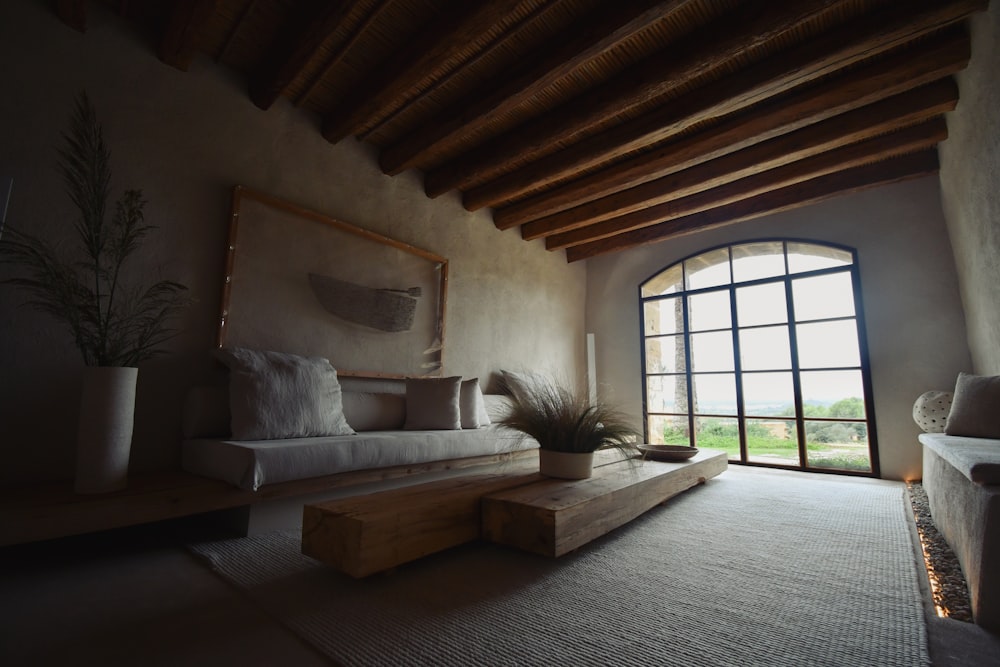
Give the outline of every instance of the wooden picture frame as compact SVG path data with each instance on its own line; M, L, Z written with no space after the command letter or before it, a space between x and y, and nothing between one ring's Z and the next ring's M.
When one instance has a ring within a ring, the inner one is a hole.
M448 261L444 257L243 186L234 187L217 340L217 347L244 347L328 358L341 376L396 378L440 375L443 359L448 272Z

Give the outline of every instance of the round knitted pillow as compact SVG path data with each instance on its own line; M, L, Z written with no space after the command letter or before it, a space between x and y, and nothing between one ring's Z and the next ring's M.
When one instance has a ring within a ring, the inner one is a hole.
M952 392L938 391L928 391L920 396L914 404L912 413L914 421L924 432L933 433L943 433L951 407L953 396Z

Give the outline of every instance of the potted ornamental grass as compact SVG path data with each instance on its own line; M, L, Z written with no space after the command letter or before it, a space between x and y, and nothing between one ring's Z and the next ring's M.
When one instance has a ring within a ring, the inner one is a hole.
M600 401L592 402L583 390L572 390L543 376L505 373L504 383L514 399L510 412L498 422L503 427L533 438L539 445L540 472L547 476L568 479L583 479L591 476L595 451L608 449L616 450L625 458L633 458L638 452L636 444L641 436L631 423L627 415Z
M69 128L59 152L58 168L67 194L75 207L75 217L66 220L56 243L23 230L8 227L0 240L0 262L15 266L20 272L2 282L18 287L28 295L24 305L48 314L64 325L76 344L85 365L78 431L76 490L82 493L113 491L125 487L132 435L137 366L161 352L161 346L177 333L169 324L187 302L185 285L165 279L145 285L129 284L126 264L155 227L144 222L145 201L141 189L127 189L109 210L111 183L110 154L93 106L84 92L76 98Z

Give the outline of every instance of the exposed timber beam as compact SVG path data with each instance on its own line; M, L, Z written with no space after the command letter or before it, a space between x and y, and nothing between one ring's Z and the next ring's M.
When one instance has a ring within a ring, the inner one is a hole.
M937 37L918 53L905 51L799 92L776 98L745 113L737 115L699 134L658 146L655 150L584 177L514 206L520 219L534 219L612 194L725 155L949 76L965 67L970 56L970 42L964 31L950 31Z
M158 46L158 57L165 63L182 71L187 71L193 59L197 46L198 35L203 25L213 17L221 0L179 0L174 2L168 22Z
M465 2L461 0L450 4L443 20L433 26L426 26L416 34L406 47L399 50L370 76L365 79L340 106L325 116L322 125L322 135L333 144L349 135L363 131L394 111L403 99L428 76L428 72L456 55L461 50L467 48L469 35L481 34L502 20L525 0L492 0L488 2Z
M251 79L249 90L250 98L258 108L266 110L282 95L291 84L320 54L320 48L333 34L356 4L352 0L334 3L306 3L281 31L271 53L264 61L258 72Z
M898 47L906 42L960 21L985 6L984 0L960 0L921 6L919 11L909 4L894 4L875 15L868 16L727 78L694 91L654 111L598 135L593 136L493 180L467 189L462 198L468 211L491 206L501 209L515 203L527 193L569 180L573 175L609 162L620 156L664 140L703 120L736 111L860 61ZM497 225L506 229L531 218L526 218Z
M610 81L533 120L496 137L459 158L428 172L425 179L425 193L432 198L453 189L462 189L501 174L511 161L541 157L559 143L581 138L588 129L609 116L625 113L631 108L664 96L696 74L714 70L736 55L775 39L834 6L842 0L804 0L800 2L784 4L757 0L746 8L753 16L749 23L741 16L727 16L725 25L713 23L649 57Z
M847 170L867 164L931 148L947 138L947 129L944 119L939 117L917 125L820 154L714 188L585 227L546 238L546 249L555 250L590 242L730 204L811 179Z
M502 73L436 116L433 120L381 151L379 162L384 173L395 175L415 166L430 152L448 148L454 139L476 132L512 110L571 72L684 5L693 0L634 0L636 1L602 5L596 14L589 15L570 30L567 39L546 44L522 60L523 64L517 74Z
M873 187L894 183L935 173L939 169L936 149L929 150L824 176L721 207L640 229L613 237L571 247L566 250L567 262L573 262L665 240L671 238L801 207L836 196Z
M837 147L855 143L898 128L912 125L954 109L958 100L958 88L953 79L947 78L823 121L813 125L655 180L522 225L522 237L527 240L563 233L690 195L819 154Z

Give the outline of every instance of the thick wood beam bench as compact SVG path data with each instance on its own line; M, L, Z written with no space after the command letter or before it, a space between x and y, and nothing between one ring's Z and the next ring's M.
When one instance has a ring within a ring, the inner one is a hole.
M364 495L305 505L303 510L301 552L352 576L358 578L389 569L432 553L478 539L480 535L480 501L483 495L538 481L542 478L538 471L538 461L536 457L485 467L461 476Z
M666 500L725 471L728 465L726 452L703 449L693 458L683 462L627 461L595 468L592 478L575 481L547 479L484 496L482 503L483 538L550 557L561 556L626 523Z

